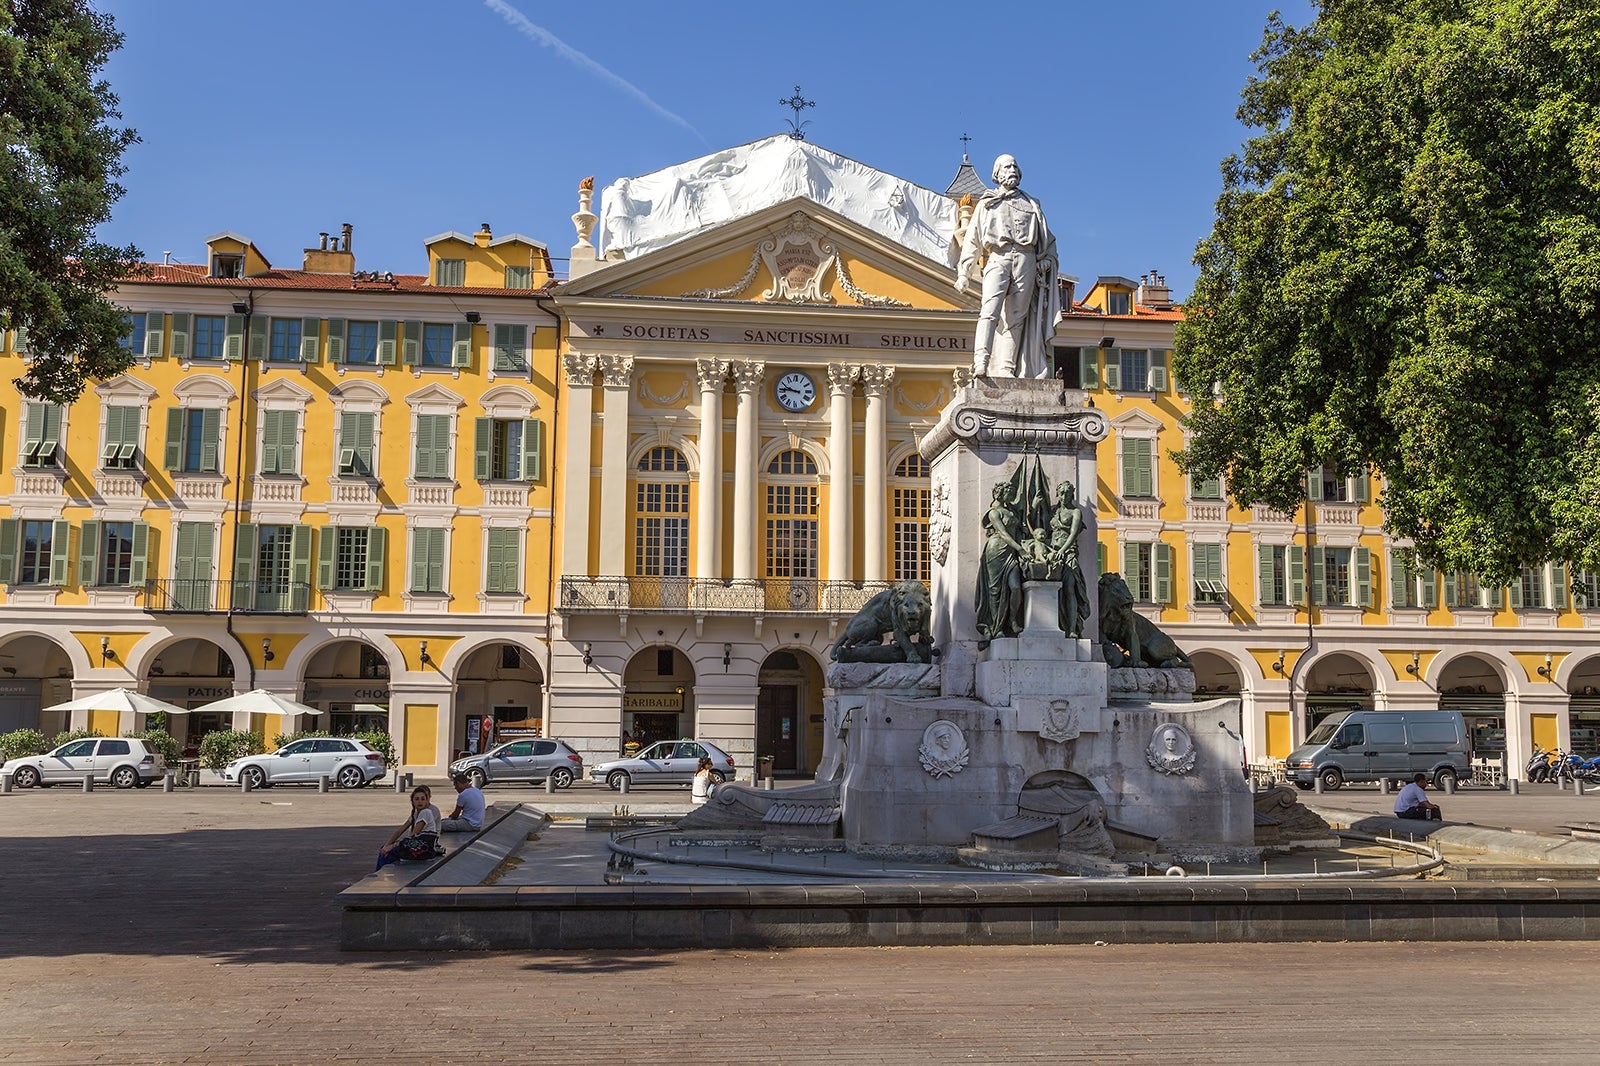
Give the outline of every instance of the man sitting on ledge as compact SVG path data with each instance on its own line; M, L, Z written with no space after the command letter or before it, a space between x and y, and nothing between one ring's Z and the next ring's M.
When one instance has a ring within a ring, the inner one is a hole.
M483 827L486 811L486 801L482 791L472 784L470 776L458 771L452 778L452 782L458 793L458 802L451 814L442 821L441 828L443 832L476 832Z
M1417 773L1412 782L1403 787L1397 798L1395 806L1395 815L1400 818L1418 820L1441 820L1441 808L1426 798L1426 774Z

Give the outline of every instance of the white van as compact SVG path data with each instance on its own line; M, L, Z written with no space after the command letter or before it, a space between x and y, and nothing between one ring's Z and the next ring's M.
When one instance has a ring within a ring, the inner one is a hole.
M1343 782L1398 781L1409 780L1418 772L1429 775L1441 791L1470 773L1466 728L1460 711L1384 711L1356 710L1337 713L1323 720L1301 745L1286 758L1286 774L1299 788L1310 790L1319 778L1325 791L1337 790Z

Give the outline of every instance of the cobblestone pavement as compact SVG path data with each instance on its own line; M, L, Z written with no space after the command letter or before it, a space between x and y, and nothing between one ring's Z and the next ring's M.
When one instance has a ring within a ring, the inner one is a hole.
M402 796L376 790L325 795L297 787L247 795L224 790L79 793L61 788L0 796L6 834L0 884L0 1063L417 1063L579 1061L606 1054L632 1063L1231 1062L1276 1060L1351 1063L1446 1057L1550 1063L1591 1059L1593 944L1344 944L848 949L711 952L369 955L338 952L336 891L370 871L373 850L406 810ZM670 793L631 797L632 805L681 803ZM518 791L491 791L491 798L531 799Z

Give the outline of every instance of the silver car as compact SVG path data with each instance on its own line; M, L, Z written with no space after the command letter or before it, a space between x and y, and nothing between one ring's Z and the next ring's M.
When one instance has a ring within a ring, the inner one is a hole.
M462 758L450 764L450 773L465 772L471 779L474 786L481 788L490 783L518 781L540 784L549 778L557 789L567 789L583 772L582 756L563 741L556 739L518 739L503 743L485 753Z
M385 774L383 755L359 739L318 737L297 739L272 753L245 757L230 762L221 773L225 781L232 782L249 780L251 788L264 788L287 782L316 782L325 774L343 788L360 788Z
M0 773L10 774L17 787L26 788L68 782L76 783L90 775L98 782L108 782L118 788L145 787L164 776L165 764L162 755L139 738L85 738L68 742L45 754L9 760L0 769Z
M590 775L595 781L602 781L613 790L620 790L624 784L687 784L693 780L700 757L709 757L712 761L711 780L718 785L735 776L735 763L732 757L715 745L703 740L680 739L655 743L634 756L605 762L595 767Z

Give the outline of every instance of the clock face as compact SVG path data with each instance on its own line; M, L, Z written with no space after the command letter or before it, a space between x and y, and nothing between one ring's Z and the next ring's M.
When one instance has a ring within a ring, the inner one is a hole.
M810 407L816 398L816 387L810 376L802 371L795 370L784 373L776 382L775 393L778 403L786 410L799 412Z

